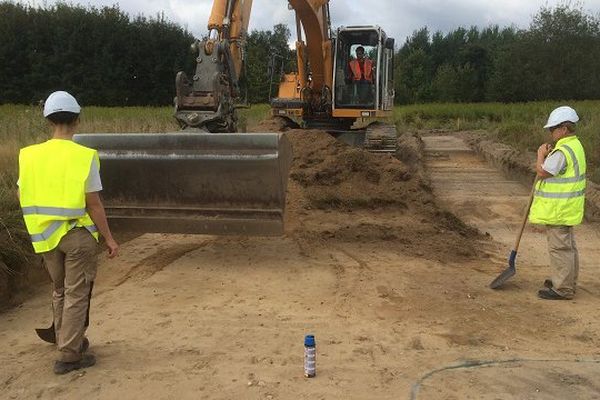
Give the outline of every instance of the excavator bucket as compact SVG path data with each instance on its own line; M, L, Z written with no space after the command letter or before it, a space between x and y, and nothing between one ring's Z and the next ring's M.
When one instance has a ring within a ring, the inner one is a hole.
M111 226L114 230L162 233L233 234L266 236L282 234L287 182L292 159L291 145L285 136L271 133L245 134L217 134L184 131L175 133L145 134L119 134L101 133L76 135L74 141L97 150L101 161L102 197Z

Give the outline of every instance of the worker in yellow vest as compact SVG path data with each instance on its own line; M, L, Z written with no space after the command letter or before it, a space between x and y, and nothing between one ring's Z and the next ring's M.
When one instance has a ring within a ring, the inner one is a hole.
M89 307L92 288L96 273L96 259L99 233L104 237L110 258L117 256L119 247L111 234L99 193L102 189L99 171L100 165L97 151L72 142L72 138L78 127L81 108L74 97L63 91L56 91L48 97L44 106L44 116L50 123L53 133L51 140L21 149L19 157L19 198L26 226L36 253L41 254L53 284L53 320L59 357L54 366L54 373L61 374L95 365L95 356L85 353L90 343L84 334L89 321Z
M545 289L539 291L538 296L543 299L554 300L569 300L575 296L579 267L579 256L574 236L573 227L582 223L584 213L586 178L586 160L584 148L575 134L575 128L579 118L575 110L570 107L564 106L553 110L544 128L550 131L554 144L544 144L539 147L536 166L538 181L529 217L530 223L546 225L552 277L544 282Z

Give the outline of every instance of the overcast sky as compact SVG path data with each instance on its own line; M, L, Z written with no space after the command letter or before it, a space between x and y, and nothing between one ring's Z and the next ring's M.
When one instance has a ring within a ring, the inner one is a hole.
M544 5L565 4L564 0L423 0L368 0L364 1L344 0L330 0L333 27L341 26L373 24L379 25L400 44L415 30L427 26L432 32L439 30L446 32L460 26L468 27L475 25L481 27L491 25L527 27L533 15ZM133 16L139 15L154 16L161 12L169 19L186 27L198 38L207 32L206 26L213 0L203 0L68 0L69 3L98 6L118 4L122 10ZM254 0L250 25L250 29L268 30L278 23L285 23L290 27L290 31L295 35L293 11L287 10L287 0ZM600 0L586 0L572 4L581 4L584 9L597 15L600 11ZM29 0L20 2L35 5L56 3L52 0Z

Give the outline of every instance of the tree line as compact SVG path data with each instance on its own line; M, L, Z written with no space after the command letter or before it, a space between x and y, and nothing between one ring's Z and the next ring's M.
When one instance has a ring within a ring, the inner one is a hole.
M54 90L68 88L86 105L116 106L137 105L172 105L175 75L180 69L192 74L196 56L188 49L195 39L189 31L165 19L163 15L132 18L115 6L98 8L60 3L56 5L40 8L4 1L0 5L0 103L35 103ZM396 52L395 69L396 101L402 104L432 102L481 102L485 101L518 102L540 100L575 100L600 98L600 76L597 72L600 61L600 18L568 4L541 8L525 30L513 27L459 28L447 33L438 32L432 33L426 28L415 31ZM294 68L295 54L288 46L290 31L286 25L278 24L271 30L249 32L244 86L250 103L264 103L276 94L278 72L289 71Z
M553 8L543 7L536 13L527 29L518 29L514 27L458 28L445 34L438 32L431 35L427 28L420 29L407 39L396 55L396 84L397 102L404 103L447 102L481 102L485 101L516 102L547 100L579 100L600 98L600 34L600 21L598 16L587 13L582 9L563 4Z
M171 105L175 94L175 76L178 71L184 70L191 76L195 67L195 56L190 45L196 40L191 32L165 19L163 15L152 17L138 16L132 19L116 5L99 8L62 3L45 7L34 7L2 0L0 4L0 104L9 103L34 104L55 90L68 88L83 104L104 106L153 105ZM284 24L277 24L272 31L254 31L248 35L247 62L245 84L247 100L254 103L267 102L271 94L276 95L276 85L271 85L271 71L290 70L294 60L293 52L288 46L290 31ZM277 65L270 66L270 60L277 61ZM277 59L271 59L274 54L278 55Z
M172 102L174 95L174 78L177 71L183 68L191 69L195 62L188 51L194 39L192 34L179 26L168 21L161 15L151 18L140 16L132 19L116 6L99 8L76 6L60 3L50 7L41 8L3 1L0 6L0 103L20 103L31 104L43 99L54 90L68 88L83 104L107 106L144 105L163 105Z

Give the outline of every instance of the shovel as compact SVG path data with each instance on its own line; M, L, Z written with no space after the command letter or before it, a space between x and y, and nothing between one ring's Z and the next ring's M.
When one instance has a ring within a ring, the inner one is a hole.
M53 322L52 325L48 328L39 328L35 329L36 332L39 338L46 342L54 344L56 343L56 340L55 327Z
M537 176L534 181L523 220L516 241L515 245L513 249L510 254L508 262L508 267L490 283L490 288L497 289L505 283L509 279L516 274L516 265L515 265L517 254L522 236L528 219L530 209L533 202L535 192L538 179Z
M49 328L36 328L35 331L39 338L48 343L56 344L56 335L54 321ZM88 297L88 304L86 318L84 327L85 325L86 329L89 325L89 315L91 296L93 288L94 282L90 282L90 289Z

